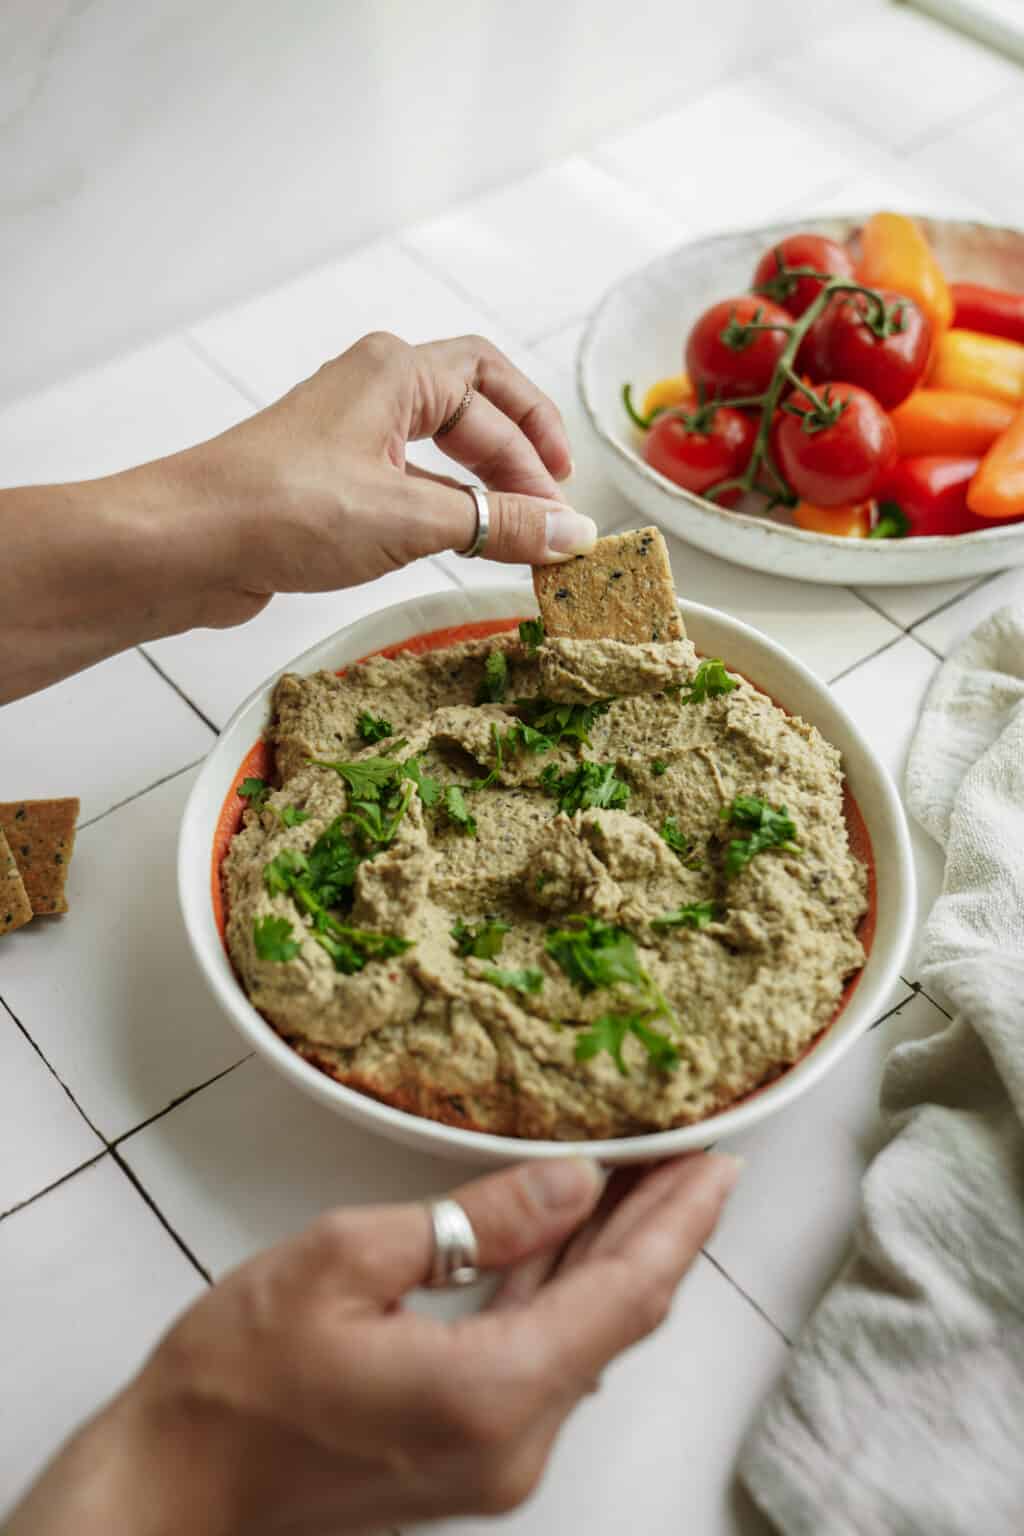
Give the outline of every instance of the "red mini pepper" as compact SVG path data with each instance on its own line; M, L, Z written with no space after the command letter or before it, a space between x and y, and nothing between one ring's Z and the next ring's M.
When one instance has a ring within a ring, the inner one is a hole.
M951 289L955 308L953 322L954 327L992 335L1024 344L1024 293L1008 291L970 283L954 283Z
M981 462L977 457L917 456L899 460L885 478L877 494L880 518L884 518L888 507L893 503L907 520L906 536L929 536L959 534L993 527L991 521L973 514L967 507L967 489Z

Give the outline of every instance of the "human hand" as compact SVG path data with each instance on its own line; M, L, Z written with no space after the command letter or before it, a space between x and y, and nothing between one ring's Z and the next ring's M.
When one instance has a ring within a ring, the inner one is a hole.
M494 346L475 336L411 346L383 332L366 337L268 408L224 434L165 463L193 487L200 486L209 508L202 524L212 535L206 570L217 583L213 623L237 623L259 611L274 592L331 590L365 582L427 554L470 546L475 532L476 505L457 480L406 465L406 444L433 436L473 392L456 425L437 439L444 452L489 487L491 528L485 557L502 562L548 563L591 548L597 532L592 520L566 507L557 484L572 472L569 445L557 407ZM224 529L238 533L225 546Z
M710 1233L738 1171L733 1158L701 1154L613 1178L604 1192L596 1165L577 1158L527 1164L469 1184L455 1192L477 1233L481 1268L506 1272L494 1299L483 1312L448 1324L401 1307L401 1299L429 1273L433 1247L426 1207L414 1204L334 1210L298 1236L240 1267L194 1305L170 1331L134 1383L69 1445L12 1517L6 1536L87 1536L117 1528L152 1536L188 1531L190 1536L322 1536L381 1530L398 1522L511 1509L533 1492L564 1420L610 1360L657 1328L666 1316L679 1282Z

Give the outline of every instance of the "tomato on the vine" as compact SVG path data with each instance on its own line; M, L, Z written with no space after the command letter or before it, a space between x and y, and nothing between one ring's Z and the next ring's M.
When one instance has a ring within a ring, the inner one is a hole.
M691 492L702 494L718 482L740 475L747 466L756 435L756 423L739 411L728 407L703 407L663 414L655 420L645 440L644 451L648 463L662 475ZM738 498L738 493L725 492L720 503L728 506Z
M828 238L808 233L799 233L785 238L763 254L755 270L751 285L755 292L779 304L795 317L802 315L819 294L824 284L820 279L808 276L798 277L792 274L792 268L810 268L819 273L852 278L854 274L854 262L846 249Z
M744 397L760 394L767 388L786 343L794 320L788 312L770 301L747 295L717 303L703 313L690 332L685 349L686 369L695 385L702 387L707 398Z
M886 410L893 409L909 396L925 374L931 347L931 324L916 302L887 290L877 290L884 307L862 292L834 295L819 324L813 360L818 376L847 380L869 391Z
M774 436L779 467L793 490L804 500L818 507L844 506L869 499L896 456L895 432L887 416L873 396L853 384L839 382L826 385L812 396L805 391L794 391L783 405L784 418Z

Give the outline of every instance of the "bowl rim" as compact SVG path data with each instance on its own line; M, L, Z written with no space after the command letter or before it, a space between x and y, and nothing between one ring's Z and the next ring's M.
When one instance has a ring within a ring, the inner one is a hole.
M816 546L849 548L854 541L859 551L874 551L865 558L903 562L913 558L915 550L924 553L1024 542L1024 522L995 523L993 527L954 535L925 535L903 540L865 539L853 541L842 536L811 532L752 513L726 509L669 481L654 470L631 447L606 428L588 388L588 371L605 311L633 284L677 261L682 252L696 251L740 238L771 240L809 229L816 223L833 222L859 226L872 215L863 212L818 214L750 228L739 227L684 241L628 273L607 288L588 316L578 344L575 363L576 390L589 423L599 440L628 470L640 476L652 489L683 507L690 507L721 520L723 527L743 527L811 548ZM998 236L1014 236L1024 241L1024 231L979 220L941 218L942 223L966 229L979 229ZM910 218L925 225L936 222L936 215L910 214Z
M300 1089L353 1122L438 1154L494 1163L583 1154L611 1164L659 1160L743 1131L783 1108L817 1083L878 1018L908 951L915 921L915 875L905 815L889 771L853 720L822 680L786 649L744 621L711 606L677 598L683 616L725 623L774 659L828 704L858 747L875 778L883 804L871 816L861 808L875 850L874 820L887 819L893 836L886 848L898 900L897 922L890 924L882 944L877 930L869 959L880 955L870 987L865 993L863 973L842 1014L862 1012L854 1027L836 1032L830 1024L803 1057L748 1097L693 1124L635 1136L572 1141L532 1140L451 1126L392 1106L338 1082L302 1058L257 1011L239 983L213 919L209 872L216 826L225 796L215 792L208 808L209 783L221 766L221 755L254 705L267 706L275 680L287 670L306 675L322 666L351 664L367 652L340 658L335 654L355 632L382 618L433 609L442 617L454 597L485 602L491 618L514 617L530 606L529 589L520 584L485 588L456 594L447 591L406 599L352 621L288 661L252 690L231 715L203 762L181 815L177 854L178 901L190 946L207 987L247 1044ZM421 624L387 646L445 626L442 618L425 630ZM229 766L233 775L255 742L246 740Z

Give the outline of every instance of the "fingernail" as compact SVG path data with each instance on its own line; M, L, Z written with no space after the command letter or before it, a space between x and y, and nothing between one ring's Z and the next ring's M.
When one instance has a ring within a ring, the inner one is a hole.
M723 1195L728 1195L735 1186L746 1163L746 1159L729 1153L716 1152L712 1155L714 1162L720 1166L720 1178L723 1191Z
M572 478L575 472L575 462L571 457L567 470L557 478L560 482L564 482Z
M548 512L546 522L546 533L547 555L556 557L585 553L593 547L599 534L594 520L567 507L557 507Z
M529 1188L539 1204L550 1209L581 1205L587 1196L594 1196L604 1185L605 1173L594 1160L581 1157L573 1157L549 1161L540 1161L529 1166L525 1175Z

